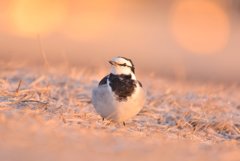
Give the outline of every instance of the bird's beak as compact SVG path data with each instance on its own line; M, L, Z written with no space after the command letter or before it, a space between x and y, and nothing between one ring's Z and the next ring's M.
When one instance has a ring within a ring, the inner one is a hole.
M112 65L116 65L116 63L115 62L110 60L109 63Z

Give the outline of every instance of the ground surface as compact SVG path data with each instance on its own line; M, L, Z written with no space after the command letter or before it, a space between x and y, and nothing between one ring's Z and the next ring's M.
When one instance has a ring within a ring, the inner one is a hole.
M101 118L96 114L91 103L91 89L97 85L99 79L105 75L106 71L98 70L85 70L77 68L56 68L34 69L19 67L13 68L8 64L1 65L0 74L0 160L5 161L18 161L22 160L26 161L39 160L43 161L58 160L121 160L125 159L150 160L167 160L171 161L184 160L203 160L240 161L240 84L199 83L195 83L187 81L176 81L159 78L149 75L146 76L140 75L141 80L147 93L147 101L145 106L139 115L127 121L125 127L121 124L106 121L102 122Z

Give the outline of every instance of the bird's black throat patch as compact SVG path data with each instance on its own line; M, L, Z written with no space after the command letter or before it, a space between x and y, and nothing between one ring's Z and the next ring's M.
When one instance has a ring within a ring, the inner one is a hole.
M121 101L126 101L128 97L132 95L134 91L137 86L137 81L133 80L131 76L132 75L123 75L125 74L118 75L110 74L108 78L109 82L109 86L110 85L112 90L115 94L116 95L118 100Z

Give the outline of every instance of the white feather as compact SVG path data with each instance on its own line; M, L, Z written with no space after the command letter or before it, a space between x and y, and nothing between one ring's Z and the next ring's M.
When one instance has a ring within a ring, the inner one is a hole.
M103 85L93 89L92 96L92 102L95 108L97 113L101 115L104 118L120 122L120 121L124 121L138 114L143 107L145 102L145 94L144 90L140 87L138 85L132 96L128 97L126 101L120 101L116 100L114 95L112 91L109 90L108 85Z

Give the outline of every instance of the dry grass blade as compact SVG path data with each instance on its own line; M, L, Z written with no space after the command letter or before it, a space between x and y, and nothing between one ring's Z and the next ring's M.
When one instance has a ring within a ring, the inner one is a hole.
M21 83L22 85L22 80L20 80L18 84L18 86L16 90L17 95L20 89Z
M25 103L26 101L26 103L29 102L37 103L47 105L49 103L47 102L43 102L36 100L22 100L20 101Z

